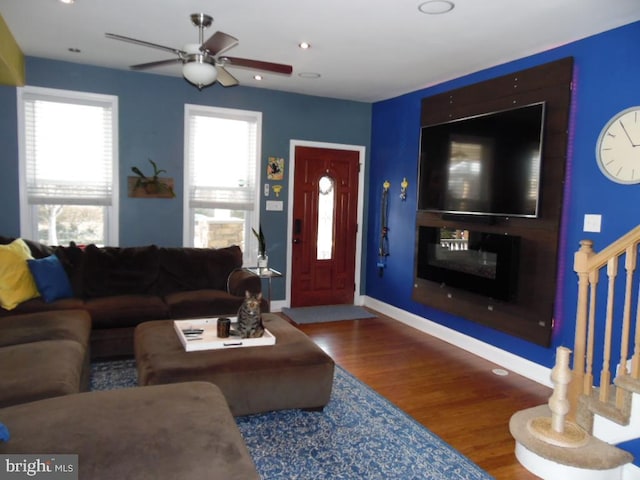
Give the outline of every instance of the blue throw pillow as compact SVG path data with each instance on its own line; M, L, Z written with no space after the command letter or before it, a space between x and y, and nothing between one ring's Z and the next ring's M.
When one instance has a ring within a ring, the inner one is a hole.
M10 436L8 428L2 423L0 423L0 442L8 442L10 438Z
M27 260L31 272L38 290L46 303L52 302L58 299L73 297L73 291L67 275L62 265L57 256L53 255L44 258Z

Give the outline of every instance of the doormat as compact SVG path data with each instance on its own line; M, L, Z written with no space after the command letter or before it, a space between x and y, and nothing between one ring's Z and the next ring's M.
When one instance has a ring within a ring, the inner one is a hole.
M294 308L282 308L282 313L298 324L304 324L348 320L371 318L375 318L376 316L362 307L353 305L324 305L322 306L317 306Z

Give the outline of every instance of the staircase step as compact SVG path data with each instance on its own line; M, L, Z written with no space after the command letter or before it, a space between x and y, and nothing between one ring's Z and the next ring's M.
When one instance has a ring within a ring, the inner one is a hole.
M627 452L591 436L587 444L576 448L554 446L543 441L531 434L527 427L528 421L542 417L551 417L551 412L547 404L517 412L511 417L509 425L510 431L516 442L537 456L554 463L585 470L609 470L619 468L633 461L633 456ZM527 468L533 470L529 466L522 464Z
M610 420L620 425L625 426L629 425L631 413L631 405L632 395L629 391L623 390L619 391L623 398L622 407L618 408L615 403L616 388L611 388L609 398L607 402L599 401L599 388L594 388L591 396L585 398L585 402L588 409L592 412Z
M622 375L624 376L618 375L615 380L615 385L624 389L630 392L640 394L640 379L635 379L628 375Z

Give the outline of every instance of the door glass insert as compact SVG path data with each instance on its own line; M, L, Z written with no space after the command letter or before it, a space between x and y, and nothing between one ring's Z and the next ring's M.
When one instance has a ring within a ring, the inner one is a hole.
M318 199L317 249L317 260L327 260L332 258L333 252L333 239L334 213L335 183L333 179L326 175L321 177L318 184L319 188Z

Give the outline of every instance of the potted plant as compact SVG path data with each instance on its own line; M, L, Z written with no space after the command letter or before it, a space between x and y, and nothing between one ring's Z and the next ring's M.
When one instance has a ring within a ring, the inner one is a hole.
M261 227L260 225L258 233L253 227L252 231L254 235L258 241L258 250L257 265L260 272L262 273L268 270L268 257L266 253L266 241Z
M171 197L175 197L175 194L171 186L164 182L158 177L162 173L166 173L165 169L159 169L154 161L150 159L148 159L152 166L154 171L152 176L150 177L145 176L139 168L134 166L131 169L138 177L135 182L134 189L142 188L147 194L153 194L168 193Z

